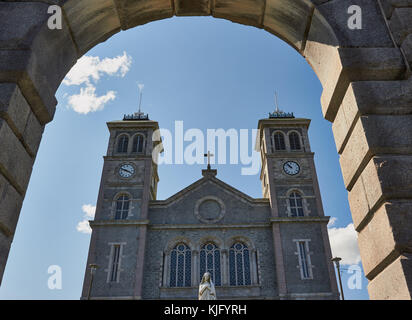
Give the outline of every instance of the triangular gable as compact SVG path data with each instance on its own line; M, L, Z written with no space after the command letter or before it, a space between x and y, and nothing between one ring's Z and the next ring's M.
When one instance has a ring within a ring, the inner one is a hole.
M212 177L208 176L200 179L175 194L164 200L156 200L150 201L150 207L161 206L168 206L179 201L208 183L212 183L220 188L224 191L238 198L240 201L256 205L267 205L269 201L268 199L258 198L253 198L219 179Z

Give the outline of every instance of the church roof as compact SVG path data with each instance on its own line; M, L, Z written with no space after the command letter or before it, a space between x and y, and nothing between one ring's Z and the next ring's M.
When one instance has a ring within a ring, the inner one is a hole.
M241 201L246 202L253 205L266 205L269 203L269 199L263 198L253 198L248 195L224 182L216 177L216 170L210 169L202 170L203 177L188 186L170 197L164 200L154 200L150 201L150 206L168 206L173 203L182 199L189 194L193 192L205 184L212 183L223 189L239 199Z

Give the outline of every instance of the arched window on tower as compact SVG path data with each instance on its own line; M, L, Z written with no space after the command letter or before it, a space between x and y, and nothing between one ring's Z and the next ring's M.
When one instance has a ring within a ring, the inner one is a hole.
M127 153L128 149L128 145L129 139L127 135L121 135L118 140L117 148L117 152L120 153Z
M212 280L216 286L221 286L221 276L220 253L220 249L213 243L210 242L203 245L200 251L200 280L206 271L211 274Z
M251 283L250 260L248 247L244 243L240 242L235 242L237 243L233 244L229 250L229 265L230 281L230 285L235 286L250 285Z
M304 216L303 201L302 197L299 193L294 191L289 196L289 203L291 216L295 216L293 217L300 216Z
M129 196L125 195L122 195L118 197L116 201L116 205L115 218L116 220L127 219L127 218L129 211L129 205L130 201Z
M169 287L191 287L191 251L189 247L183 243L179 243L181 244L176 245L171 252L170 257L170 280Z
M143 135L139 134L138 134L134 137L133 141L133 145L132 152L137 153L142 153L144 149L144 139Z
M285 140L284 134L280 132L278 132L273 135L274 146L275 150L284 150L286 149Z
M290 147L291 150L300 150L301 148L300 139L299 134L295 132L291 132L289 135L289 139Z

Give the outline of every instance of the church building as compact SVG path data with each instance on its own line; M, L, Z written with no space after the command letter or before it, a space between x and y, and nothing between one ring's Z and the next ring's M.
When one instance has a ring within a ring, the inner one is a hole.
M197 299L200 280L205 272L209 272L216 289L217 299L339 299L327 228L329 217L324 215L314 162L314 154L311 150L308 137L309 119L295 118L292 114L276 111L258 122L257 147L260 151L262 166L260 176L263 198L253 198L220 180L217 170L209 166L201 172L201 178L165 200L158 200L156 196L159 180L157 165L152 157L152 151L161 142L151 139L158 128L158 123L139 112L118 121L107 122L110 135L107 153L105 157L94 221L90 221L92 233L81 299Z

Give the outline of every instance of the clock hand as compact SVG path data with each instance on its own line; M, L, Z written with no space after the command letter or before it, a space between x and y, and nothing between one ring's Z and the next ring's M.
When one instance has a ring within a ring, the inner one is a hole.
M126 169L122 168L122 170L127 172L131 174L132 174L132 172Z
M287 162L287 166L292 169L294 168L288 163Z

